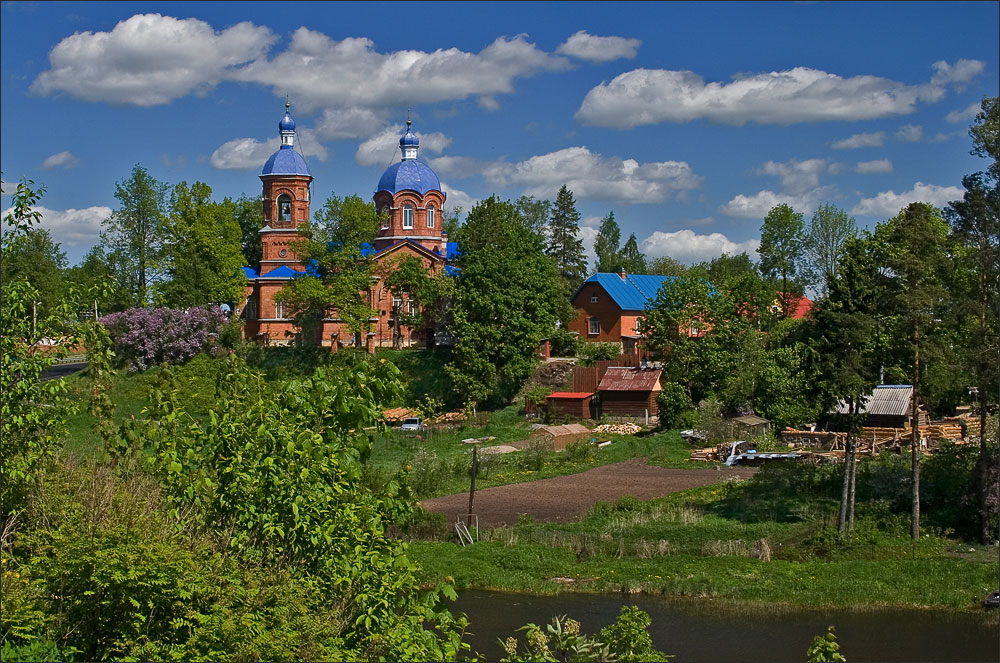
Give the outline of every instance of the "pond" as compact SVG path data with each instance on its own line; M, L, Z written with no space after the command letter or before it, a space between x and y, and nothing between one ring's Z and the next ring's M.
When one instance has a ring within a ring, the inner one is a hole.
M998 661L998 616L996 610L967 613L931 610L883 609L863 610L728 606L718 600L567 593L556 596L538 596L469 590L461 593L452 610L467 613L471 625L465 641L492 661L504 655L497 638L506 638L526 623L547 624L554 615L567 615L581 622L583 632L594 633L614 620L623 605L634 605L648 612L652 619L650 630L654 645L663 652L676 655L676 663L729 662L802 663L814 636L825 633L828 625L835 625L841 653L852 663L868 661L941 661Z

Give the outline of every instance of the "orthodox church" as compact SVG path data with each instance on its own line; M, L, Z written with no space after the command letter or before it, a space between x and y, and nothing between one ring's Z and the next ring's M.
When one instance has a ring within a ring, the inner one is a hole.
M279 345L291 343L299 332L282 303L275 301L275 295L294 278L310 278L294 250L300 226L309 220L312 176L306 161L295 149L295 124L286 102L285 113L278 125L281 142L279 149L265 162L260 177L262 184L263 225L261 229L262 259L258 266L243 268L247 278L244 305L240 313L245 322L245 337L265 344ZM455 255L455 245L447 241L442 212L446 196L434 171L417 157L420 142L407 121L407 128L399 143L402 157L381 175L374 196L374 204L383 221L371 246L363 247L368 259L387 266L406 256L416 257L432 275L443 269L451 271L450 261ZM368 331L361 334L352 333L334 311L329 311L319 328L317 342L334 350L347 345L365 347L371 353L375 347L391 346L393 341L393 311L413 305L396 296L375 277L369 289L361 294L375 314L369 321ZM434 341L433 329L403 329L404 345L428 345Z

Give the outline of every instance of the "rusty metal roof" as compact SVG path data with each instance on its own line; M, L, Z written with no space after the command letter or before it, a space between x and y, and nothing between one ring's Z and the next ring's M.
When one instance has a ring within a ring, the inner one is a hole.
M652 391L659 388L659 380L661 373L661 369L647 369L624 367L608 367L598 387L598 391Z
M571 399L578 400L593 396L593 392L555 392L548 395L547 398L562 399Z
M858 409L862 413L877 415L901 416L909 414L910 412L913 389L911 385L880 385L874 389L863 407ZM835 408L838 413L844 414L848 412L847 404L842 400Z

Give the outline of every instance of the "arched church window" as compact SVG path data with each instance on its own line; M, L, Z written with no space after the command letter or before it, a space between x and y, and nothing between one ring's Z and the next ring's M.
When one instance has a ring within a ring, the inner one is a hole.
M278 221L292 221L292 211L291 198L286 193L278 197Z
M427 210L427 228L435 228L435 209L433 206L429 206Z
M413 219L414 211L412 205L406 204L403 209L403 229L413 229Z

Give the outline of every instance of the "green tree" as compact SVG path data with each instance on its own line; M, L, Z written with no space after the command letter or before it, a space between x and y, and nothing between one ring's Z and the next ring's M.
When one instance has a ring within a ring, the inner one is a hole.
M449 240L453 241L456 234L462 223L462 217L464 210L460 205L455 207L447 208L442 211L443 220L442 225L443 233Z
M821 204L814 214L804 238L804 247L809 263L803 268L809 279L822 285L822 293L826 294L829 290L830 285L838 276L837 269L839 259L846 241L857 234L857 227L854 218L848 216L846 212L830 204Z
M174 186L171 198L169 224L170 237L164 249L166 269L170 279L163 285L163 298L168 306L189 307L226 303L242 302L246 278L240 268L246 264L240 245L240 227L236 217L237 205L229 200L219 203L211 201L211 187L198 181L189 187L185 181Z
M101 244L110 256L119 280L118 287L129 295L133 306L145 306L152 302L154 289L163 276L164 250L168 235L165 211L167 185L151 177L146 169L136 164L128 179L116 183L115 196L120 205L102 225Z
M446 369L457 389L474 402L509 403L533 370L539 342L550 334L555 326L558 296L555 261L545 255L542 239L529 228L513 204L492 197L474 206L457 237L463 251L456 261L461 271L457 281L450 330L457 340L452 361Z
M788 316L788 297L793 294L789 287L798 288L794 278L799 275L803 246L804 224L803 215L794 211L789 205L782 203L771 209L765 218L761 230L761 241L758 250L761 273L767 278L778 280L781 284L782 300L782 314Z
M990 178L995 182L1000 180L1000 97L984 97L981 104L981 108L969 130L969 135L974 140L971 154L993 160L987 169Z
M546 254L554 258L559 275L567 285L566 290L572 292L585 280L587 271L585 255L582 241L579 236L579 225L580 215L576 208L572 192L564 184L559 191L552 207Z
M38 293L38 305L46 309L58 305L66 294L67 284L64 273L66 266L66 256L57 243L53 242L48 229L31 228L13 237L3 260L1 279L7 283L20 280L28 282Z
M398 350L402 348L402 328L407 327L412 329L422 327L424 323L423 307L434 299L433 284L430 273L421 260L413 256L406 256L401 259L388 261L381 266L383 281L393 295L392 319L393 331L393 347Z
M523 195L514 203L522 217L530 228L544 240L547 236L549 221L549 217L552 205L551 201L540 199L535 199L533 196Z
M88 252L80 263L66 270L66 280L77 287L82 294L82 305L90 310L96 305L99 317L112 312L122 311L131 305L131 294L117 287L122 281L116 271L116 267L101 245L96 245Z
M910 362L912 372L913 396L911 419L912 436L911 445L911 478L912 500L911 537L918 540L920 529L919 477L920 455L920 436L918 422L918 405L920 401L921 369L922 356L936 349L935 337L940 328L939 322L947 293L944 287L948 265L948 226L937 209L927 203L911 203L896 216L876 228L875 234L883 253L882 263L889 271L890 286L886 303L898 320L897 340L901 351Z
M285 302L299 329L301 343L319 343L318 328L322 318L334 312L357 336L359 344L370 323L369 319L376 314L370 304L369 294L374 273L374 264L366 254L365 246L373 242L380 220L373 204L364 201L357 195L342 197L331 195L314 215L314 223L300 227L301 239L294 248L302 263L308 265L311 277L293 279L277 296Z
M595 242L594 249L596 256L596 263L595 268L597 272L610 273L618 272L621 267L621 260L620 247L621 237L620 228L615 220L613 210L601 222Z
M630 274L647 274L647 264L646 259L639 249L635 233L631 233L621 252L621 268Z
M246 266L255 266L259 264L262 258L262 246L260 234L260 230L263 226L263 206L259 197L251 198L244 194L234 202L226 197L225 202L232 202L234 216L240 228L240 245Z
M650 261L648 270L650 274L666 276L681 276L685 275L687 271L687 267L675 259L669 256L661 256Z

